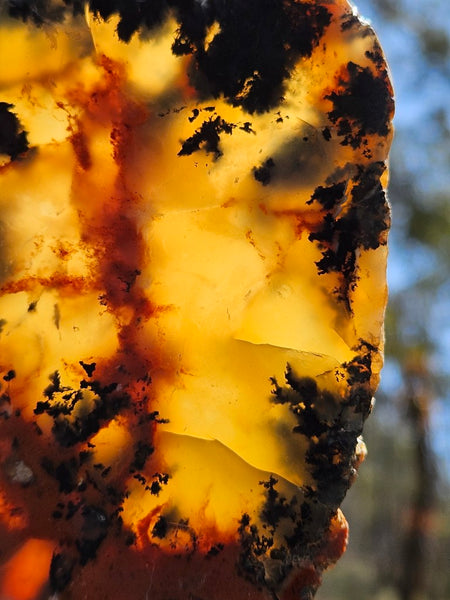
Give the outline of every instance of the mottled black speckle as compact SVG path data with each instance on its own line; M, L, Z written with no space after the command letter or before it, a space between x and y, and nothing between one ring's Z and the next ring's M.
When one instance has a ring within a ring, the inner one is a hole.
M189 122L193 122L198 116L200 111L198 111L200 110L196 108L192 110L192 116L188 117Z
M0 154L10 155L11 160L14 160L27 151L29 147L26 132L22 130L19 120L15 114L9 109L13 109L13 105L4 102L0 102Z
M317 385L314 379L310 377L300 377L294 373L290 366L287 364L286 375L286 380L288 387L279 386L276 380L273 380L274 388L273 392L274 396L273 401L279 404L288 404L291 410L295 415L299 424L293 428L294 433L301 433L309 437L318 436L327 431L337 418L338 414L339 404L331 393L326 390L319 390Z
M324 97L333 103L333 110L328 113L331 122L337 125L339 135L343 137L342 145L350 145L354 148L360 147L364 137L368 134L377 134L385 137L389 131L389 124L393 109L393 100L391 94L391 90L386 70L382 70L375 76L369 67L362 67L352 62L347 63L348 81L343 82L344 89L341 93L334 92Z
M47 473L59 483L59 491L62 493L68 494L72 492L76 489L78 481L78 472L79 464L77 460L73 457L67 460L56 463L48 457L44 457L41 462L41 466Z
M382 50L378 42L376 40L373 45L373 50L369 52L369 50L365 52L365 56L373 62L380 71L382 71L384 67L385 62Z
M191 75L191 82L201 94L217 96L223 95L233 104L242 106L250 112L267 110L272 106L279 104L283 94L284 83L297 59L309 56L332 18L326 7L301 1L289 3L281 0L214 0L204 3L193 0L106 0L89 0L88 4L95 17L106 21L114 14L120 15L116 33L122 41L128 42L134 34L143 29L150 33L159 26L172 14L179 23L172 49L176 55L192 55L194 59ZM32 2L24 0L9 0L7 4L11 16L31 21L39 26L47 22L60 22L66 13L83 13L84 4L79 0L65 0L60 5L46 0ZM219 23L219 31L207 45L206 40L209 27L215 22Z
M268 158L261 166L253 168L253 175L256 181L260 182L264 186L269 184L271 180L272 173L271 173L275 166L275 162L272 158Z
M278 481L275 477L270 476L269 480L259 482L266 490L266 500L263 506L260 516L262 522L269 526L270 530L274 532L280 521L287 518L295 521L296 513L296 501L295 497L290 503L276 490L276 485Z
M133 462L130 466L130 472L139 471L143 469L149 456L153 453L154 449L151 445L147 443L140 440L136 443Z
M79 361L79 363L82 367L86 373L88 377L92 377L93 374L96 368L96 364L95 362L91 363L86 363L82 361Z
M81 380L78 390L61 384L60 375L57 371L50 375L51 384L45 388L43 395L48 400L38 401L34 410L36 416L45 413L53 418L52 432L57 442L64 447L69 447L86 440L92 435L98 432L103 422L107 422L113 418L124 408L130 405L129 395L123 391L119 392L115 383L104 385L97 381L90 381ZM74 414L74 408L80 403L84 402L83 390L87 389L94 393L95 399L91 408Z
M330 141L331 137L331 131L329 127L324 127L322 130L322 135L325 140L326 141Z
M347 14L342 18L341 29L342 31L346 31L351 29L356 26L356 27L360 27L360 22L356 14Z
M12 369L8 371L7 374L3 376L3 380L6 382L8 382L12 380L16 377L16 373L15 370Z
M217 543L210 548L206 556L208 558L214 557L218 555L224 548L224 544L221 543Z
M307 204L311 204L315 201L319 202L324 209L328 210L332 209L343 200L346 188L346 182L340 182L338 183L327 187L319 186L315 189L313 194Z
M334 272L339 273L342 281L340 288L337 290L339 298L344 302L350 312L349 292L353 289L357 279L356 266L357 249L361 247L366 250L375 249L386 243L386 236L390 223L390 212L380 178L386 168L383 162L375 162L366 167L359 167L357 173L353 178L353 187L351 193L351 205L342 215L336 216L329 212L325 215L320 227L309 235L310 241L317 241L322 251L322 259L316 262L319 274Z
M169 479L169 475L164 473L155 473L153 476L153 480L150 486L145 487L154 495L158 495L162 489L162 485L167 485Z
M166 537L168 530L168 524L166 518L160 515L152 530L152 536L160 539L164 539Z
M207 153L213 153L216 160L223 154L219 146L220 142L220 134L224 133L230 135L235 125L227 122L219 116L214 116L203 122L200 128L195 131L195 133L183 142L181 149L178 153L178 156L190 155L201 148Z
M239 559L237 564L240 574L257 585L262 585L265 581L265 568L259 558L267 552L273 545L273 539L264 535L260 535L257 526L251 523L250 515L244 513L239 524L238 531L241 549Z

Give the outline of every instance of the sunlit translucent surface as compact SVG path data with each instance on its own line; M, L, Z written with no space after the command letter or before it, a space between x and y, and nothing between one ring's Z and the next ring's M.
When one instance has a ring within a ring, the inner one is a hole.
M80 539L90 539L90 528L99 530L100 561L119 544L106 525L127 531L130 549L124 551L123 574L134 561L164 561L179 553L188 561L194 549L204 558L217 544L242 545L244 516L272 540L254 557L269 589L282 584L270 547L280 548L309 521L309 496L324 510L318 530L323 538L305 558L318 572L344 550L346 529L337 505L365 451L357 439L382 367L387 215L381 184L387 184L383 164L390 144L391 128L364 131L364 142L343 143L341 125L332 120L333 95L344 95L355 63L389 96L390 90L381 54L374 58L375 40L370 30L340 24L351 13L343 1L330 7L333 18L309 58L297 62L287 83L280 109L250 114L222 98L202 98L187 80L188 58L171 54L175 23L169 18L150 42L135 37L128 46L116 39L114 17L107 23L79 17L50 33L7 21L0 26L0 38L15 58L1 75L2 100L13 105L32 147L18 162L4 161L1 186L5 243L0 316L4 316L2 362L9 394L6 453L12 465L5 483L28 520L14 529L4 511L2 522L12 563L5 563L0 591L18 600L20 584L10 593L11 570L35 538L45 545L38 574L50 565L52 548L68 545L84 565ZM285 385L287 364L301 379L318 386L317 411L325 411L318 426L307 429L310 398L274 401L277 384ZM223 132L216 152L203 143L194 152L181 151L209 116L234 125ZM272 477L276 478L277 493L294 508L274 524L264 516ZM324 443L325 469L336 467L328 498L323 476L311 463L311 454ZM346 192L329 209L314 198L318 189L342 185ZM85 571L74 566L75 582L68 594L89 580L97 547ZM277 167L270 182L261 181L257 170L271 158ZM22 458L34 478L14 491ZM355 230L339 230L359 200ZM68 500L80 503L73 521L62 519ZM45 579L35 579L29 600L39 593ZM332 217L336 234L327 239L326 217ZM108 585L103 565L95 585ZM140 575L133 584L141 594L144 580ZM319 266L331 254L337 265ZM372 216L370 198L381 204ZM200 584L196 579L189 589L197 594ZM248 598L261 597L256 586ZM346 437L334 450L335 437ZM61 484L61 470L71 472Z

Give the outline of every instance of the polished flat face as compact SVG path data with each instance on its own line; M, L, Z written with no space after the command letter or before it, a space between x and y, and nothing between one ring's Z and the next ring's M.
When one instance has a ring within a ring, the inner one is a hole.
M131 4L120 14L93 2L86 12L49 3L37 11L15 3L0 19L0 50L7 59L0 73L1 328L0 453L0 597L23 600L52 596L63 599L135 598L217 600L313 597L323 569L345 550L347 527L339 506L365 452L360 436L377 384L382 361L386 247L389 213L384 193L393 104L386 64L372 29L358 19L346 1L211 2Z

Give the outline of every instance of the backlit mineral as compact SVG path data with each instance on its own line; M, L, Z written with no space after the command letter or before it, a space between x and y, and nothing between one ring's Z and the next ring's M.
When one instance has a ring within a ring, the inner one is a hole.
M361 435L381 370L389 209L385 197L387 155L392 135L393 98L385 61L374 33L344 0L192 0L108 2L10 2L0 3L0 293L0 597L5 600L137 600L284 600L313 598L324 569L338 559L346 547L347 526L339 507L365 453Z

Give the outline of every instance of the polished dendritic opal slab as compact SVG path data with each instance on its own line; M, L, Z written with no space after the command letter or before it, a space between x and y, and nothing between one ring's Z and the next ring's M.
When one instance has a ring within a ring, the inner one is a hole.
M5 2L0 6L0 220L1 242L0 269L0 598L11 600L230 600L311 599L324 569L339 558L346 546L347 526L339 506L366 451L360 436L381 371L389 209L385 198L386 160L392 136L393 99L386 63L374 33L345 0L192 0L109 2Z

